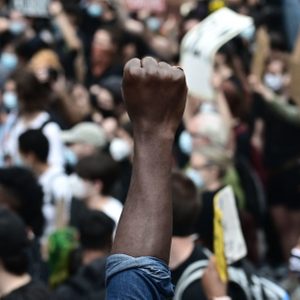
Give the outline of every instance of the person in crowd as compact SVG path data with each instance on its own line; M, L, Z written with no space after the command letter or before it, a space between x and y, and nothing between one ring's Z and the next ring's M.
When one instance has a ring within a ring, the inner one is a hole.
M297 241L300 232L298 190L299 181L298 177L299 167L297 160L299 155L300 145L295 138L299 133L299 125L294 120L298 117L291 118L283 114L287 106L297 111L296 105L289 95L290 77L285 63L283 59L274 57L267 61L262 83L256 78L252 78L252 84L255 92L253 109L255 117L253 139L253 143L260 152L262 157L263 165L266 171L268 180L266 188L271 214L280 239L281 249L278 249L282 256L281 261L287 261L292 247ZM280 102L283 109L278 109L276 102ZM284 131L286 134L279 134Z
M108 29L101 28L96 31L94 35L91 47L90 60L90 68L89 68L86 81L88 85L100 83L104 79L113 74L121 75L121 70L115 62L115 56L117 52L118 48L118 40L115 34L112 30Z
M0 298L4 300L25 299L35 300L50 299L50 293L45 286L41 283L32 279L28 272L29 262L27 252L29 245L28 233L25 225L21 219L16 214L5 208L0 208L0 242L1 246L0 255Z
M19 150L22 162L33 171L38 179L40 185L42 186L44 194L43 211L46 222L45 226L44 235L47 236L53 232L58 226L65 226L70 218L70 208L72 195L68 178L61 167L53 165L49 165L47 161L49 150L49 144L48 140L41 130L36 129L32 129L27 131L19 136Z
M54 299L76 300L93 298L94 299L105 299L105 269L106 257L110 254L112 243L112 237L115 224L107 215L99 211L88 210L79 225L79 231L81 251L81 260L82 266L66 283L57 288L54 295Z
M102 211L114 220L115 223L118 224L123 207L120 201L112 197L111 194L114 183L118 175L118 165L109 155L102 153L88 156L79 161L76 167L76 172L80 178L84 180L85 190L84 200L88 208Z
M207 296L207 291L199 282L200 277L204 284L207 284L207 280L204 274L205 267L211 268L211 264L212 254L214 250L213 244L210 239L213 235L213 224L214 220L213 205L213 198L208 199L201 196L197 188L187 176L175 170L172 174L172 191L173 213L173 232L169 264L172 276L172 281L175 286L175 300L183 299L187 299L191 300L195 299L211 299L211 291ZM220 296L230 295L231 299L241 300L244 299L260 299L255 290L259 284L262 291L266 288L260 283L268 280L263 277L256 276L257 286L253 285L252 278L257 275L245 264L241 262L229 266L229 285L220 286L220 290L217 289L215 297ZM284 299L286 292L278 286L275 286L274 299ZM200 225L198 219L205 219ZM239 280L242 278L251 278L248 280ZM216 280L215 284L220 283ZM197 239L201 240L200 244ZM196 232L198 236L194 236Z
M15 121L3 146L6 156L8 156L11 165L20 164L20 156L18 152L18 137L28 129L41 129L49 141L50 148L48 158L47 156L47 161L51 164L59 166L63 166L64 162L63 153L63 145L60 136L60 128L56 123L52 121L47 109L49 104L48 101L49 99L47 94L49 91L38 80L32 72L24 69L16 74L15 78L17 95L19 110L19 114Z
M40 249L40 240L44 232L44 227L45 221L42 210L43 202L43 193L42 189L33 173L28 169L17 167L12 167L8 168L0 168L0 207L4 207L9 209L18 214L26 225L28 233L32 236L32 241L29 252L30 258L29 271L33 278L47 280L47 276L45 273L45 267L42 261Z

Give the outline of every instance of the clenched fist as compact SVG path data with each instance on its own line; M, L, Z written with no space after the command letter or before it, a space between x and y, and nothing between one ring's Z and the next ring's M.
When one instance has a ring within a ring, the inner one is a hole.
M166 137L173 137L181 121L185 106L186 100L187 89L184 72L179 67L173 67L166 63L162 62L158 62L151 57L147 57L142 60L136 58L129 61L126 65L124 70L123 89L124 100L126 105L129 116L133 124L135 135L162 135Z

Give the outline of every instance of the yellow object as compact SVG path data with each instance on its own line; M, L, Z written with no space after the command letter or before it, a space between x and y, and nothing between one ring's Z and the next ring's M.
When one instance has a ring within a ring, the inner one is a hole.
M219 194L216 194L213 201L214 201L214 252L216 259L217 269L220 277L223 282L226 283L228 282L228 278L227 265L225 254L224 238L222 222L222 212L220 208L219 207Z
M209 12L211 12L211 13L218 10L219 9L223 8L224 6L225 8L225 4L223 0L212 0L211 2L210 0L209 7Z
M46 69L51 68L56 70L59 71L63 68L62 67L60 63L59 58L55 52L51 50L45 49L46 50L41 50L34 55L31 59L29 63L29 69L30 67L33 71L37 71L40 69Z

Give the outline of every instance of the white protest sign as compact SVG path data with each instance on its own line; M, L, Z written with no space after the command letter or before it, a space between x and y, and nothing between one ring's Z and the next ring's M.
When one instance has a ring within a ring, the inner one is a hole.
M47 17L48 15L48 10L49 0L12 0L11 3L12 8L17 10L21 12L23 14L30 17Z
M199 24L197 25L186 34L181 45L181 53L180 64L184 70L186 75L188 88L191 95L202 98L205 100L212 100L214 97L214 93L211 82L213 71L214 57L219 48L233 38L238 35L249 27L253 26L253 22L252 18L238 14L227 8L222 8L209 16Z
M221 221L223 232L224 246L224 250L227 263L231 264L239 260L247 255L247 249L245 241L242 232L234 195L232 188L228 186L223 189L217 194L217 199L216 204L221 213Z

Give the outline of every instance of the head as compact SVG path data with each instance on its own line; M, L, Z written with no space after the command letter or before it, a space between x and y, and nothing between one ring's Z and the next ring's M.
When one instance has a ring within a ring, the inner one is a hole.
M19 140L19 151L22 160L26 166L28 166L34 170L36 166L43 164L47 164L47 160L49 152L49 142L47 138L41 130L36 130L32 129L27 131L20 135Z
M112 244L112 238L113 232L115 225L114 221L110 218L104 213L97 210L88 210L80 222L79 227L80 240L83 250L98 251L102 252L106 255L110 253L111 248Z
M28 265L28 258L26 252L29 243L26 230L26 227L22 220L15 214L7 209L1 208L0 211L0 263L0 275L1 271L17 276L23 275L27 273Z
M288 86L290 81L290 77L287 71L287 67L285 62L280 58L273 58L269 60L268 60L266 64L266 67L263 80L264 80L264 84L269 88L276 93L281 93L285 91L285 90Z
M219 114L213 111L211 112L204 112L202 111L197 114L191 118L187 124L187 129L190 134L192 138L192 145L193 149L201 148L202 147L206 147L212 144L220 146L224 146L227 145L229 134L222 118ZM201 109L204 108L205 105L202 104Z
M105 29L100 29L95 32L95 33L93 38L91 51L91 56L92 64L95 64L102 65L103 68L107 68L113 63L113 59L116 53L117 49L117 41L114 36L114 33L109 30Z
M26 169L18 167L12 167L8 168L0 168L0 207L5 207L18 214L22 219L28 228L38 237L43 234L44 219L42 211L43 199L43 193L41 188L32 172Z
M39 82L35 75L30 71L26 69L21 69L14 75L14 79L16 83L16 89L19 103L20 113L33 113L38 112L44 110L48 107L49 102L49 92L46 86Z
M197 189L192 180L183 174L175 170L172 174L172 192L173 214L173 236L185 237L195 233L195 227L198 215L200 211L201 205Z
M68 130L63 131L61 136L63 141L68 147L76 157L77 159L81 159L94 154L105 147L107 143L107 138L106 134L104 130L101 126L91 122L83 122L76 125L72 128Z
M29 243L26 230L26 227L22 220L14 213L9 210L4 208L0 208L0 278L2 272L8 273L12 275L19 276L23 275L27 273L28 265L28 258L26 252Z
M199 189L215 190L219 188L222 184L222 180L226 173L227 169L229 165L229 160L222 150L214 147L207 148L203 148L200 150L193 150L190 160L190 169L188 169L187 174L194 182Z
M86 199L98 195L109 196L116 179L118 175L118 166L116 162L108 155L104 153L99 153L84 158L79 161L76 167L76 173L85 181L86 189Z

